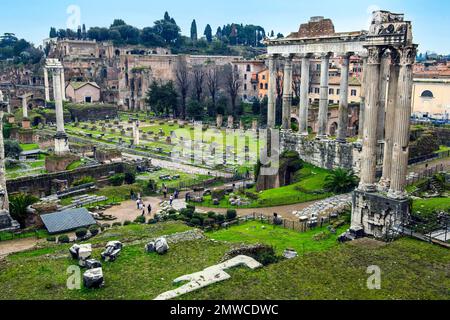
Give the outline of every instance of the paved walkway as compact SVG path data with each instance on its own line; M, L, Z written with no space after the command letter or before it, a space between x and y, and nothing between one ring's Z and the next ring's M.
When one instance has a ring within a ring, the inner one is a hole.
M132 200L122 202L120 206L114 206L104 211L104 215L112 215L118 219L113 221L107 222L109 221L103 221L105 223L109 223L120 222L122 223L126 221L134 221L138 216L142 215L142 210L137 209L136 201ZM156 212L160 209L159 205L162 200L156 197L148 197L143 199L145 206L145 215L147 219L153 217ZM150 217L148 214L147 207L150 203L152 207L152 213Z

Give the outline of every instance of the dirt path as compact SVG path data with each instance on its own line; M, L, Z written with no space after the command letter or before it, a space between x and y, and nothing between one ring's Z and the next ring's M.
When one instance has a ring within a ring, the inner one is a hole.
M0 242L0 259L1 257L6 256L13 253L25 251L33 248L42 240L39 240L35 238L24 238L26 239L22 239L7 241Z
M120 222L122 223L126 221L134 221L138 216L142 215L142 210L137 209L136 201L130 201L126 201L121 203L121 205L113 207L104 211L105 214L114 216L118 219L111 222ZM160 209L159 205L162 200L158 198L154 197L148 197L143 199L145 206L146 218L151 218L148 215L147 208L148 204L151 204L152 208L152 213L151 217L153 217L156 212ZM103 222L108 223L107 220Z

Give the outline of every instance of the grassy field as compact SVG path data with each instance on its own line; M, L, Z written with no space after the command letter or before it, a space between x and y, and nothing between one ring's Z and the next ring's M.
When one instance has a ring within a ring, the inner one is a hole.
M325 182L325 178L329 175L330 171L319 168L309 164L305 163L303 168L297 173L295 178L297 181L290 185L274 189L265 190L261 192L257 193L259 199L251 201L250 205L238 207L241 208L258 208L278 206L287 205L323 199L334 195L331 193L323 193L323 186ZM214 206L211 196L206 196L202 204L196 204L199 206L210 207L229 208L234 207L229 204L229 196L227 196L222 200L218 206ZM255 188L248 190L251 192L256 192Z
M314 247L295 259L282 261L254 271L243 268L230 270L231 279L182 297L186 299L202 300L209 299L221 300L242 299L449 299L450 280L448 276L450 265L450 252L439 247L409 239L403 239L384 246L368 246L352 244L338 245L336 243ZM152 299L161 293L175 288L172 282L175 278L185 274L196 272L217 263L232 246L231 233L222 235L229 242L204 240L184 242L171 245L168 254L162 256L144 253L145 239L185 231L190 229L177 221L153 225L133 225L112 229L90 240L94 247L93 257L98 258L106 241L118 239L126 243L117 262L104 264L105 287L97 290L70 290L66 289L67 268L77 263L68 257L68 245L44 244L41 248L12 255L0 262L0 299L85 299L89 300L120 299ZM277 246L275 238L281 238L276 251L286 245L293 247L302 242L310 243L312 234L287 234L282 228L276 228L259 240ZM369 265L378 265L382 271L382 290L368 290L366 286L368 275L366 271ZM243 232L238 227L230 232L238 233ZM218 238L221 233L216 233L213 238ZM245 242L253 242L252 238Z
M419 213L422 215L426 216L432 214L437 211L450 213L450 198L431 198L433 199L428 199L414 200L413 203L413 207L412 209L414 213Z
M338 245L337 239L339 235L346 231L349 226L344 226L338 229L336 234L331 234L326 227L314 229L307 232L301 233L278 226L266 224L257 221L253 221L230 228L208 233L208 235L211 239L230 242L251 244L264 243L273 246L277 253L282 254L288 248L295 249L300 255L312 251L321 251L329 249ZM314 241L313 236L322 232L328 236L322 241Z
M214 177L211 176L196 174L190 174L179 171L163 169L156 172L148 173L141 174L137 176L137 181L145 181L154 180L157 184L160 189L163 183L169 188L176 188L181 184L188 185L192 185L206 181ZM164 175L169 175L171 176L178 175L181 177L175 180L165 181L158 178Z

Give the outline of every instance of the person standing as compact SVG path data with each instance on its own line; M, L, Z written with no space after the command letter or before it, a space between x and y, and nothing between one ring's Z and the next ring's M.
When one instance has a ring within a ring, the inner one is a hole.
M172 207L172 205L174 198L172 194L170 197L170 204Z
M152 209L151 204L149 204L147 210L148 208L148 215L152 215L151 214Z

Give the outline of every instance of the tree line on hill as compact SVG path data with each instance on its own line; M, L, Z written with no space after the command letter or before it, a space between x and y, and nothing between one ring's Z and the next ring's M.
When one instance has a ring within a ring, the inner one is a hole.
M0 61L10 60L14 63L17 64L21 63L26 64L34 64L39 63L43 56L43 51L35 48L33 44L29 42L24 39L18 39L14 33L4 33L0 38Z
M141 29L128 24L123 19L116 19L109 28L105 27L92 27L87 29L85 25L79 26L78 30L50 28L50 38L87 40L88 39L100 41L112 41L116 46L131 45L140 45L148 47L166 47L171 48L174 53L193 53L198 52L206 54L238 54L228 46L264 47L262 41L267 34L262 26L238 24L235 23L219 26L214 35L211 25L207 24L201 36L194 19L191 25L190 37L182 36L180 28L173 17L171 17L167 11L162 19L155 21L153 26L145 27ZM273 31L266 36L275 36ZM283 35L278 34L279 38Z

